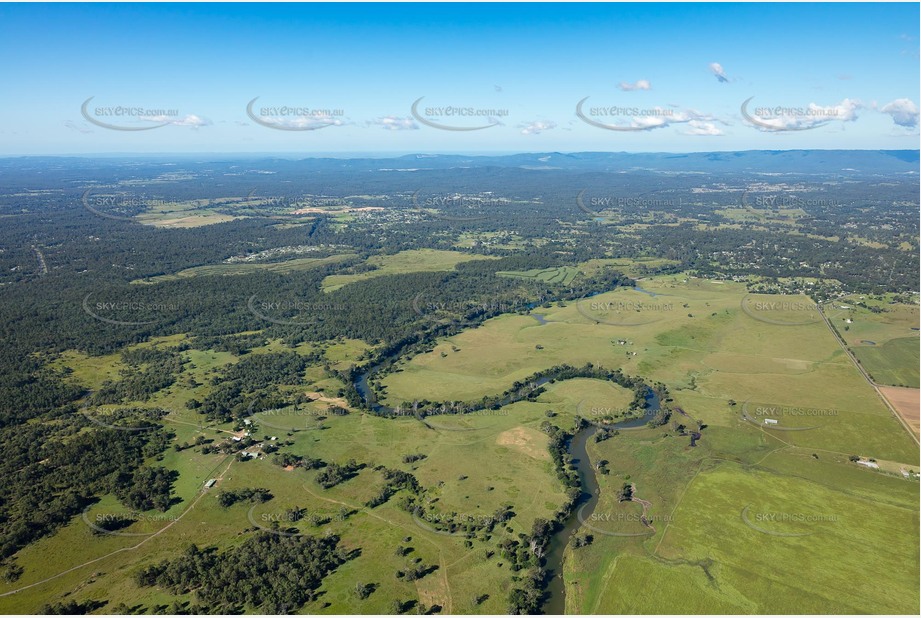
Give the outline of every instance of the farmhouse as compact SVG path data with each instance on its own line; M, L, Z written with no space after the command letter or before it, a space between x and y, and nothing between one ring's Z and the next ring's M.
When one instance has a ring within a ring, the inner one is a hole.
M216 483L216 479L210 479L205 483L204 487L207 489L213 487Z
M764 418L764 424L769 425L777 425L779 420L766 418L765 420Z

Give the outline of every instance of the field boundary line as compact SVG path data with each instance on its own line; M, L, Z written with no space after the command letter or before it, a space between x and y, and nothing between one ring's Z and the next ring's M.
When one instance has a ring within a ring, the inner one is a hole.
M613 577L618 560L624 554L618 554L608 567L602 579L605 584L607 589L608 580ZM601 593L599 593L593 606L591 613L597 615L599 607L603 598ZM663 531L663 537L664 535L664 529Z
M853 364L874 390L879 398L905 430L917 446L921 446L921 440L879 389L879 385L873 380L869 374L858 361L843 339L824 312L821 305L817 305L819 313L822 317L827 327L832 333L839 345Z

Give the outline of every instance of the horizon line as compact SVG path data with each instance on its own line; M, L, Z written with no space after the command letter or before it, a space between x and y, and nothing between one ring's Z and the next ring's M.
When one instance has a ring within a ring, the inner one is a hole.
M83 159L106 158L222 157L242 158L247 157L268 157L314 159L392 159L410 156L427 156L431 157L446 156L488 157L526 155L550 155L609 154L632 155L681 155L729 153L782 152L914 152L921 153L921 148L898 148L894 149L878 148L794 148L788 149L701 150L697 151L645 151L601 150L545 151L541 150L529 151L374 151L307 152L297 151L252 151L219 152L213 151L185 152L123 152L77 153L17 154L0 154L0 159L49 158L79 158Z

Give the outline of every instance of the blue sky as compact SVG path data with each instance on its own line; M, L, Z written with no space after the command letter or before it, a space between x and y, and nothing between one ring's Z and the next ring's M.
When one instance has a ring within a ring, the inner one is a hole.
M43 154L252 152L305 154L356 153L574 151L693 151L804 148L884 149L919 148L919 4L418 4L263 5L259 4L0 5L0 155Z

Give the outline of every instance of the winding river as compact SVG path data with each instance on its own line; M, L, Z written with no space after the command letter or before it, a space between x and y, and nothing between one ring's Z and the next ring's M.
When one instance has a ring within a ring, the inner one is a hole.
M546 558L545 568L548 572L549 582L547 589L549 596L543 608L544 613L550 615L561 615L565 613L565 587L563 577L564 556L571 539L580 529L582 525L579 515L584 519L590 518L597 504L599 497L599 482L587 452L587 443L602 426L591 424L579 431L571 440L570 451L577 469L582 493L562 528L552 538ZM660 404L658 396L650 388L647 394L644 415L616 423L602 425L606 428L619 429L631 429L645 426L649 419L659 410Z
M565 585L562 577L565 551L571 539L582 527L579 514L584 518L591 517L599 498L599 482L587 453L587 443L602 426L595 424L590 424L575 434L570 444L570 453L577 468L582 494L562 527L551 539L545 559L545 568L550 579L547 589L549 596L543 608L545 614L563 615L565 611ZM357 391L375 414L388 414L394 412L393 408L380 404L369 384L369 377L384 363L380 363L359 374L353 383ZM605 424L604 428L619 429L631 429L643 427L660 408L659 398L650 388L647 392L643 415L615 423ZM508 395L499 404L506 405L512 401L515 395ZM550 378L542 378L534 382L538 386L549 382ZM638 291L652 295L656 294L637 287Z
M375 393L368 383L370 375L376 370L378 366L376 366L358 375L353 382L353 384L359 394L365 402L371 409L374 414L389 414L395 412L394 408L380 404L377 400ZM528 387L536 388L548 383L555 378L549 377L543 377L528 383ZM498 403L500 407L508 405L517 400L515 392L502 398Z

